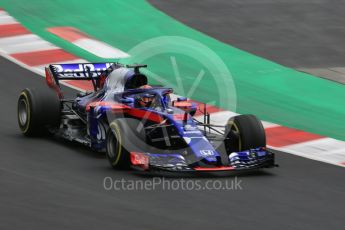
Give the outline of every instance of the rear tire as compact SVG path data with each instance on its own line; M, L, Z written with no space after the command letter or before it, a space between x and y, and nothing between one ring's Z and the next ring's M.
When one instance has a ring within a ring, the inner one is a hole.
M48 127L57 127L60 122L61 107L61 103L59 98L55 92L49 89L30 89L26 88L20 93L17 106L17 112L18 124L21 131L24 135L29 136L33 136L45 133Z
M227 153L229 154L233 152L237 152L262 147L266 147L266 137L264 128L260 120L256 116L252 115L239 115L229 119L226 126L226 138L227 138L224 142L226 149Z
M111 166L116 169L128 169L130 166L130 152L145 152L146 147L144 130L141 122L135 119L127 118L118 118L110 124L107 132L106 143L106 156Z

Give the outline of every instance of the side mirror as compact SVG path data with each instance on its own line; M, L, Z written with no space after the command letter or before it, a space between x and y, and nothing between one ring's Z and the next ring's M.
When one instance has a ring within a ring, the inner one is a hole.
M122 98L121 97L120 102L124 104L129 104L134 103L134 99L132 98Z
M177 100L178 102L183 101L187 101L187 98L185 97L181 97L177 98Z
M182 110L186 112L187 113L191 114L193 116L195 114L196 110L196 104L192 102L186 101L180 101L176 100L178 101L173 101L172 106L173 106Z

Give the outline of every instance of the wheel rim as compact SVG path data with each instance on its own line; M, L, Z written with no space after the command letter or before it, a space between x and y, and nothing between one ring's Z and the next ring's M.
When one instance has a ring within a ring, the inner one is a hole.
M21 126L25 126L27 124L28 118L28 107L27 103L25 99L21 99L19 102L18 107L18 113L19 121Z
M109 157L113 159L114 158L115 158L118 153L117 154L118 150L117 152L118 146L118 142L116 138L115 137L114 133L113 132L110 136L110 138L108 140L108 153Z
M231 139L228 142L228 147L230 151L230 152L235 151L241 151L241 140L239 128L237 126L233 121L231 121L228 123L229 129L227 132L227 136Z

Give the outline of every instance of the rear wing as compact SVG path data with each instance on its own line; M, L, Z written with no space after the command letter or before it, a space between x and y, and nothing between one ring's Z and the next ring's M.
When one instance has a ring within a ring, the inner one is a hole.
M62 99L62 95L60 87L60 80L87 80L92 81L93 86L95 91L99 90L101 81L105 79L114 69L122 67L122 65L118 63L73 63L69 64L52 64L45 68L46 77L46 81L49 87L53 88L59 95Z

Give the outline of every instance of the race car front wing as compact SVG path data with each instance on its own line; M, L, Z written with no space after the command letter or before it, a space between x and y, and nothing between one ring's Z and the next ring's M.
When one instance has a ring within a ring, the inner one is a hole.
M181 154L163 154L149 153L131 152L130 154L131 166L135 169L143 171L155 171L196 172L205 171L203 172L218 171L237 171L276 167L274 154L265 148L258 148L245 151L231 153L228 157L229 161L228 165L210 165L198 164L198 162L192 164L188 164L185 159Z

